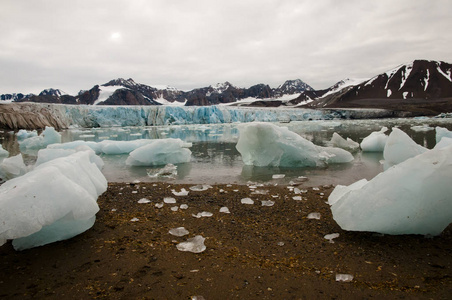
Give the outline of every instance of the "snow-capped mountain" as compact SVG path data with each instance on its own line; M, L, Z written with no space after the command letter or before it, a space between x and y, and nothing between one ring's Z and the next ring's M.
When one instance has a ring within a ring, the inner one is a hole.
M326 92L309 105L312 107L352 107L387 108L394 109L403 108L403 106L415 104L420 105L430 104L434 102L440 102L452 97L452 65L448 63L440 61L414 60L415 61L402 65L388 71L356 84L341 87L337 89Z
M58 89L49 88L42 91L39 95L40 96L53 96L60 97L64 95L66 95L68 94Z

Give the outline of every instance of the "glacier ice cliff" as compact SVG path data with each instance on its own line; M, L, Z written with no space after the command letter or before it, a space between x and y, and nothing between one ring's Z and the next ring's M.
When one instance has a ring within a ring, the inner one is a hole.
M51 126L58 130L71 127L83 127L87 128L98 127L125 126L147 126L197 124L209 124L259 121L264 122L282 122L316 120L328 120L336 118L352 118L359 119L366 118L393 117L392 112L383 110L362 110L352 109L348 110L295 108L263 108L232 106L100 106L27 103L13 103L0 105L0 127L11 129L39 129Z

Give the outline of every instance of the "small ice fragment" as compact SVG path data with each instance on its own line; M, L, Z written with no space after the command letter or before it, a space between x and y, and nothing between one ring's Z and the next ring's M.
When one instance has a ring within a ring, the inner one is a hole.
M135 222L139 221L139 219L135 217L130 220L131 222Z
M201 295L194 295L196 296L191 296L191 300L205 300L205 298Z
M172 204L176 203L176 199L172 197L166 197L163 199L164 203L171 204Z
M285 243L281 241L282 242L278 242L277 245L280 246L284 246L285 244Z
M336 281L349 282L351 282L353 279L353 275L349 274L336 274Z
M220 193L224 193L226 191L224 189L220 189L219 191Z
M242 200L241 198L241 203L244 204L250 204L250 205L254 204L254 201L252 199L248 198L243 198Z
M118 210L114 208L110 211L115 212Z
M339 233L335 233L331 234L328 234L323 237L328 240L329 240L330 243L334 243L333 239L337 238L338 236L339 238Z
M188 195L189 191L188 191L183 188L182 188L180 192L177 192L177 191L173 189L172 192L175 196L184 196Z
M285 177L285 174L273 174L272 177L272 179L281 179Z
M178 206L174 206L170 208L172 209L170 210L174 211L178 211L179 207Z
M320 189L317 187L316 187L311 188L315 191L319 191Z
M236 189L232 191L237 192L240 190Z
M187 230L183 227L179 227L177 228L173 228L169 230L169 233L172 235L180 237L185 235L189 234L189 231Z
M230 212L228 208L226 207L221 207L219 212L222 213L228 213L229 215Z
M270 207L274 205L275 203L274 201L268 200L263 200L262 202L261 200L262 206L268 206Z
M138 203L141 204L150 203L151 201L149 199L143 198L139 200Z
M180 207L180 209L185 209L183 210L188 209L188 205L186 204L181 204Z
M132 191L132 194L137 194L139 192L137 191Z
M292 197L294 199L292 200L301 201L302 200L302 196L296 196Z
M298 188L294 188L293 192L296 194L300 194L302 191Z
M274 198L279 198L279 195L270 195Z
M212 186L208 185L195 185L197 186L193 186L189 188L190 190L195 191L205 191L210 188L212 188Z
M208 212L202 211L204 212L199 212L199 213L195 215L196 214L192 214L193 217L198 218L205 217L209 217L213 216L213 213L209 212Z
M316 212L314 212L309 214L308 214L307 218L310 219L320 219L320 215L321 217L320 213Z
M205 239L200 235L198 235L194 237L189 239L185 242L180 243L176 245L177 249L180 251L186 251L194 253L200 253L206 250L206 246L204 244Z
M251 193L251 194L266 195L268 192L268 190L256 190Z
M141 182L140 180L134 180L133 183L137 184Z
M157 208L162 208L164 205L164 203L156 203L155 206Z

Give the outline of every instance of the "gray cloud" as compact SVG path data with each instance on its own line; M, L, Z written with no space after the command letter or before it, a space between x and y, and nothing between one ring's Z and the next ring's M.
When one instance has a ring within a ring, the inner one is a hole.
M419 58L442 60L452 62L452 37L446 33L452 25L452 20L448 15L452 8L452 2L445 0L430 1L426 0L334 1L286 1L262 0L240 1L176 0L172 1L120 0L109 1L5 0L0 5L0 18L2 22L0 29L0 93L21 92L38 92L47 87L60 88L71 94L118 77L132 78L137 82L153 85L167 84L182 89L189 89L226 81L245 87L262 82L276 87L287 79L299 78L316 88L325 88L346 77L368 78L403 63Z

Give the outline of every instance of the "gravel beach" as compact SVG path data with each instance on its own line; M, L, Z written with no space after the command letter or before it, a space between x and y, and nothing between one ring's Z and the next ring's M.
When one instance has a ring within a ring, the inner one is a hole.
M107 190L98 200L100 208L95 225L88 231L72 239L19 252L14 251L10 242L0 248L0 298L5 299L188 299L201 299L450 299L452 292L451 254L452 250L452 226L448 227L441 235L433 238L416 235L391 236L365 232L349 232L341 230L332 217L329 206L326 202L333 186L311 188L265 185L229 185L199 186L159 182L155 183L110 183ZM199 253L179 251L177 245L199 235L203 237L206 249ZM181 237L170 234L169 229L184 227L189 233ZM227 207L230 213L219 212L221 207Z

